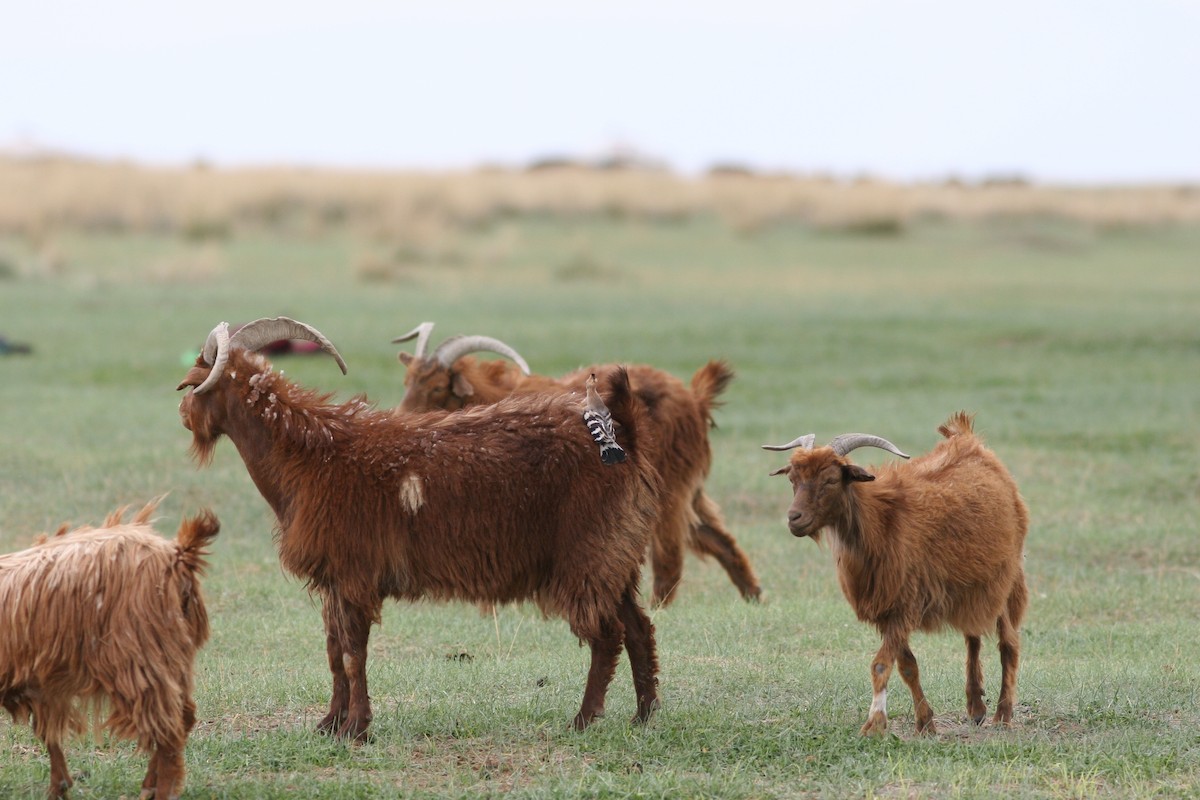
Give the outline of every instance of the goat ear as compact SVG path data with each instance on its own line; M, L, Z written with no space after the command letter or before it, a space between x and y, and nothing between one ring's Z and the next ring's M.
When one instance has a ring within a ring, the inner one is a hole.
M205 366L194 366L189 371L185 377L178 385L176 391L179 391L189 387L195 387L201 385L211 369L211 367Z
M407 367L410 367L415 359L414 355L406 351L400 351L398 354L398 360Z
M471 397L475 392L474 387L467 378L460 373L455 373L451 379L451 389L455 396L462 398Z
M875 476L869 473L860 466L853 464L847 464L842 466L843 479L849 482L867 482L875 480Z
M789 473L791 468L790 464L769 473L769 476L776 476Z

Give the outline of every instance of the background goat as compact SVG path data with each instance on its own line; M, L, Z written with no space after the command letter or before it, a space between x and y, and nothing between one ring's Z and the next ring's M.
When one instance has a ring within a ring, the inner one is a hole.
M862 734L881 734L887 729L886 688L894 662L899 661L900 673L912 693L917 732L935 733L933 712L920 686L918 664L908 645L913 630L933 631L949 625L964 633L967 648L966 691L968 714L977 725L985 718L979 638L993 628L998 636L1003 681L993 723L1010 724L1015 696L1020 647L1019 628L1028 602L1022 553L1028 526L1027 509L1009 472L973 431L972 418L960 411L937 429L945 438L929 453L910 462L884 465L873 474L849 461L847 455L857 447L872 446L909 458L884 438L852 433L837 437L826 447L814 448L811 433L783 446L764 446L774 450L796 449L788 465L771 474L787 474L795 494L787 519L792 535L820 539L822 530L828 531L841 587L860 620L876 625L883 640L871 668L874 697Z
M716 558L745 599L759 599L762 589L748 558L726 527L720 509L703 488L713 460L707 430L715 425L711 412L734 374L724 361L710 361L693 375L690 389L672 375L647 365L627 367L634 392L644 404L660 445L655 465L663 479L661 510L651 538L651 562L653 574L653 603L669 605L682 578L685 544L699 556ZM494 403L514 393L557 392L582 392L588 375L610 373L615 366L590 365L557 379L531 374L524 360L510 345L487 336L451 336L426 357L426 345L434 323L426 322L393 342L417 339L415 353L400 352L399 359L407 368L401 411L453 410ZM481 361L467 354L483 349L512 358L520 368L499 360Z
M289 383L254 349L279 337L313 340L345 366L333 345L315 329L285 318L252 322L230 339L224 323L217 326L179 388L192 387L179 406L183 423L193 434L192 452L201 464L209 460L222 434L233 441L258 489L277 515L280 562L322 598L328 660L333 677L333 699L319 729L349 738L363 739L372 716L365 675L370 625L379 621L383 598L503 602L532 599L545 611L565 618L574 634L591 645L591 667L575 727L584 728L599 715L623 645L628 650L637 700L636 720L647 720L657 705L657 663L653 627L637 601L640 562L657 509L658 476L645 452L653 445L623 370L609 375L603 392L628 457L620 464L606 466L583 420L584 398L563 395L517 398L467 412L400 415L374 409L360 397L340 405Z
M32 728L48 749L51 765L49 796L61 797L72 784L61 745L68 734L84 731L88 704L109 707L105 727L121 738L133 738L151 757L140 795L164 799L177 797L184 778L183 750L196 716L192 697L194 656L209 636L208 619L198 580L205 566L203 549L219 531L218 519L207 511L182 523L173 542L156 535L148 522L158 500L146 505L127 525L120 522L125 508L112 513L100 528L85 527L66 533L66 526L30 549L0 557L0 702L19 724L32 718Z

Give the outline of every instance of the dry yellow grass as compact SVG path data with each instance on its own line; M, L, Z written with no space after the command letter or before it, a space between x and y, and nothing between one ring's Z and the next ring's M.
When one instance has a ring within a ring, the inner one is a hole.
M284 168L239 169L163 168L47 157L34 159L0 158L0 230L27 235L38 241L63 228L134 231L172 231L197 239L221 237L234 228L257 227L313 232L348 226L361 234L396 236L426 244L453 229L516 214L572 216L607 215L662 222L704 214L715 214L735 229L749 234L782 221L822 227L888 231L925 216L971 220L1007 216L1054 216L1102 227L1134 227L1200 222L1200 186L1053 187L1020 182L899 184L870 180L841 181L825 178L728 172L693 178L660 171L598 170L574 167L526 171L487 170L433 173Z

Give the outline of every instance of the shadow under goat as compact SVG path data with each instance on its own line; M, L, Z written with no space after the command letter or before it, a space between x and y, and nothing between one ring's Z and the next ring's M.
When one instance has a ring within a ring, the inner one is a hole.
M195 654L209 637L208 619L198 580L205 567L203 548L218 534L218 519L207 511L182 523L174 542L157 535L148 521L158 502L153 500L127 523L120 522L125 509L116 510L99 528L83 527L67 533L66 526L31 548L0 557L0 702L19 724L32 718L32 728L48 749L51 765L49 797L63 797L72 784L61 745L69 734L84 732L88 706L108 707L104 727L118 737L134 739L151 756L140 797L177 798L184 779L183 749L196 718L193 690Z
M967 649L966 694L968 715L979 725L986 715L980 659L981 637L994 630L998 638L1002 674L994 724L1010 725L1015 701L1020 648L1019 631L1028 598L1023 565L1028 512L1010 473L974 432L971 416L959 411L937 429L945 438L930 452L907 463L884 464L873 473L849 461L848 454L861 446L876 447L909 458L887 440L867 434L843 434L823 447L815 447L812 433L781 446L763 446L774 451L797 448L786 466L770 474L789 476L795 495L786 519L792 535L820 540L827 533L841 588L860 620L876 625L883 642L870 667L874 696L863 735L882 735L887 729L887 684L895 663L912 694L918 733L936 733L933 713L920 684L918 664L909 646L910 633L952 627L963 633Z
M321 598L333 692L329 712L318 728L347 739L364 740L372 717L366 671L368 637L386 598L505 603L532 599L546 613L565 618L572 632L591 647L591 666L575 727L582 729L599 716L622 649L628 651L636 697L635 721L647 721L658 704L655 629L637 601L640 563L658 507L659 479L652 460L654 441L623 369L602 380L600 395L619 428L616 434L626 460L606 466L584 420L584 397L564 395L517 398L458 414L435 413L402 415L376 409L359 396L341 405L283 379L255 349L279 338L308 338L346 367L330 341L312 327L285 317L251 322L231 338L224 323L217 326L179 388L188 390L180 405L181 422L193 434L192 453L201 465L209 461L220 436L232 440L259 490L276 515L280 562Z

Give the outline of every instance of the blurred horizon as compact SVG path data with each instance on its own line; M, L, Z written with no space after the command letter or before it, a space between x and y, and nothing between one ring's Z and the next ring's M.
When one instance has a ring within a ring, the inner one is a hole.
M96 5L70 0L51 0L7 9L5 47L1 49L0 157L21 158L49 155L159 167L292 168L440 172L486 168L521 169L543 161L603 162L615 158L694 176L724 166L755 172L899 182L1020 180L1057 186L1200 183L1200 105L1191 100L1200 66L1200 2L1149 0L1134 7L1112 2L1014 0L1000 8L930 0L900 6L876 0L846 3L668 2L649 5L619 0L597 7L524 0L498 5L472 0L427 7L348 0L338 4L182 0L168 5L132 0Z

